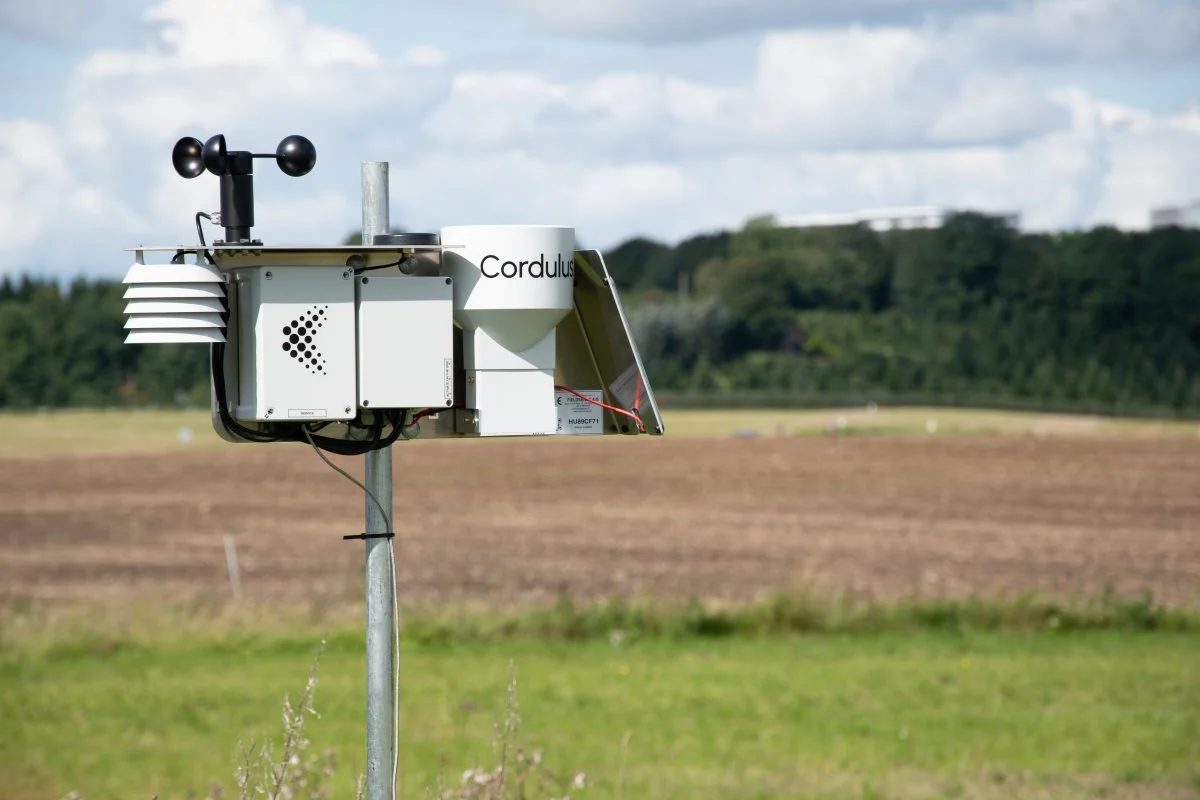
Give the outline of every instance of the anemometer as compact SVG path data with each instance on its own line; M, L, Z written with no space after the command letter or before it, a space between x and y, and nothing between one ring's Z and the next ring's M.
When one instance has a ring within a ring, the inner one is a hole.
M367 799L395 797L398 622L395 617L391 445L400 440L548 436L663 435L664 425L616 288L599 251L577 249L574 228L560 225L451 225L435 233L389 233L387 163L363 162L363 243L323 246L268 244L251 236L254 223L253 160L273 158L283 174L297 179L313 171L318 157L312 142L299 134L284 137L273 154L229 150L223 134L204 141L186 136L174 145L171 164L181 177L194 180L207 172L219 178L219 212L194 214L199 244L134 247L135 261L124 277L126 344L208 345L211 356L211 418L215 431L230 444L307 442L329 465L362 488L367 496L365 532L342 538L366 540ZM323 454L366 455L366 479L361 484ZM224 228L224 238L206 244L202 219Z
M293 177L300 177L310 173L316 162L316 151L311 141L300 135L287 136L279 144L275 154L255 154L243 151L228 151L224 135L218 133L203 143L195 137L181 138L172 151L172 164L177 174L187 179L199 177L205 170L220 177L220 222L225 229L226 243L262 243L250 241L250 230L254 224L253 158L273 158L282 172Z

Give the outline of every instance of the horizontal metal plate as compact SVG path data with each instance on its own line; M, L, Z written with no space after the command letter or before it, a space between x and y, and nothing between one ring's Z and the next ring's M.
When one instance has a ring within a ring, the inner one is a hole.
M216 298L156 299L135 299L128 302L124 310L125 315L160 315L222 313L226 310L222 301Z
M125 344L166 344L183 343L188 344L223 343L227 340L220 329L209 328L183 330L175 329L139 329L130 331L125 340Z
M173 263L161 264L154 264L134 263L123 278L122 284L204 283L224 284L225 278L216 267L204 264Z
M226 292L224 284L212 283L158 283L154 284L131 284L124 293L122 299L131 300L144 300L193 299L210 298L221 299L226 297Z
M164 330L206 328L214 328L223 329L227 326L220 314L208 313L198 313L194 314L156 315L134 315L129 317L124 327L128 329L155 329Z
M460 245L274 245L262 245L231 244L227 245L215 245L205 248L194 245L164 245L142 246L125 248L125 252L173 252L194 253L208 251L224 253L233 252L309 253L316 252L326 252L349 253L374 251L379 252L439 251L456 248Z

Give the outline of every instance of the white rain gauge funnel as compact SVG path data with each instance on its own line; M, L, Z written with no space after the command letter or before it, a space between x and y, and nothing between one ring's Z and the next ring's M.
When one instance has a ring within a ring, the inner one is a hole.
M467 406L479 410L479 435L555 435L558 423L554 395L556 326L573 309L575 232L572 227L517 225L448 226L441 230L443 273L454 280L454 320L463 331L463 352Z
M225 343L226 314L224 276L213 266L201 263L144 264L139 261L130 268L122 282L128 287L124 293L127 336L126 344L195 343Z

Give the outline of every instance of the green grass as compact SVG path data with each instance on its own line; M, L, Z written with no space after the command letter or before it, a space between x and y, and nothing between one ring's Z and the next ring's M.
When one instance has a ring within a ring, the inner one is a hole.
M927 425L936 420L936 435L1176 435L1197 436L1200 426L1194 422L1145 420L966 409L905 407L892 409L765 410L707 410L687 409L663 411L668 437L723 436L752 431L761 436L822 434L834 429L842 435L929 435ZM112 411L57 411L41 413L0 413L0 458L127 452L177 452L231 448L213 432L207 410L116 410ZM180 443L178 433L185 426L193 434L189 444Z
M835 432L843 436L866 435L930 435L931 426L935 435L1020 435L1039 434L1051 436L1089 435L1198 435L1200 425L1194 422L1116 418L1093 416L970 409L903 407L872 410L864 408L805 410L748 409L744 410L683 410L664 412L668 435L691 436L728 436L738 432L755 431L759 436L824 434Z
M889 635L913 633L976 634L1064 634L1082 631L1200 633L1200 604L1162 605L1149 596L1120 596L1110 589L1089 599L1058 600L1027 594L1010 599L913 597L885 603L848 596L815 595L796 591L771 593L757 602L732 604L710 601L612 598L606 601L577 603L566 597L551 605L515 606L498 611L465 606L401 607L404 638L420 645L463 645L553 641L566 642L609 641L615 633L623 640L772 637L800 634ZM192 640L254 643L266 639L286 639L298 631L351 629L362 622L364 611L361 601L315 597L307 604L276 605L232 602L201 595L190 602L125 603L84 607L13 604L0 611L0 657L22 655L54 657L179 645Z
M213 430L207 411L185 410L146 410L142 411L115 410L111 411L50 411L42 413L0 413L0 458L55 456L80 454L131 452L184 452L200 449L209 450L232 446L219 438ZM193 438L186 445L179 441L179 431L185 427L190 429Z
M621 796L640 798L862 796L862 787L888 787L889 796L912 796L931 789L942 797L987 781L1020 781L1073 798L1072 784L1089 789L1135 781L1186 788L1200 762L1200 640L1175 634L1077 634L1062 638L941 635L645 642L625 651L604 643L485 644L449 647L411 645L403 648L401 796L418 797L444 773L452 782L465 767L490 765L493 724L501 719L510 660L516 669L522 744L546 748L548 763L562 772L583 771L593 784L588 797ZM230 782L239 737L273 735L283 692L300 693L314 641L221 647L220 643L10 661L0 668L0 718L6 720L0 759L8 791L80 791L86 798L177 797ZM357 636L335 636L323 660L309 734L318 748L330 747L344 770L340 796L347 796L361 764L364 666Z
M581 770L592 784L582 797L671 798L973 798L1198 797L1200 792L1200 639L1195 618L1111 599L1073 610L1041 604L934 603L885 612L810 609L777 601L743 610L566 606L510 619L408 617L402 646L401 797L420 797L443 776L453 784L465 768L492 766L494 726L504 720L510 663L515 675L520 722L516 745L545 749L547 765L565 775ZM275 627L255 613L242 625L201 621L172 630L129 619L96 624L92 636L21 611L9 620L0 658L0 796L37 800L79 790L86 800L135 797L182 798L220 783L231 791L239 741L278 736L281 698L300 695L319 636L313 623ZM314 751L333 751L335 797L349 797L362 766L364 667L361 626L340 622L330 635L320 668L315 704L320 716L307 724Z

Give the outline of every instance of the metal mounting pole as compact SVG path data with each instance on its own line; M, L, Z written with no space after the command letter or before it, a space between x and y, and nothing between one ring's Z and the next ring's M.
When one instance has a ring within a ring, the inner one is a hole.
M365 800L394 800L393 783L396 732L394 716L396 663L394 649L395 594L392 562L393 542L391 538L367 538L365 547L367 712ZM362 162L362 244L371 245L374 235L389 233L388 162ZM389 532L389 520L393 518L392 450L390 446L365 455L365 485L388 513L386 520L369 497L366 501L365 531L369 534Z

